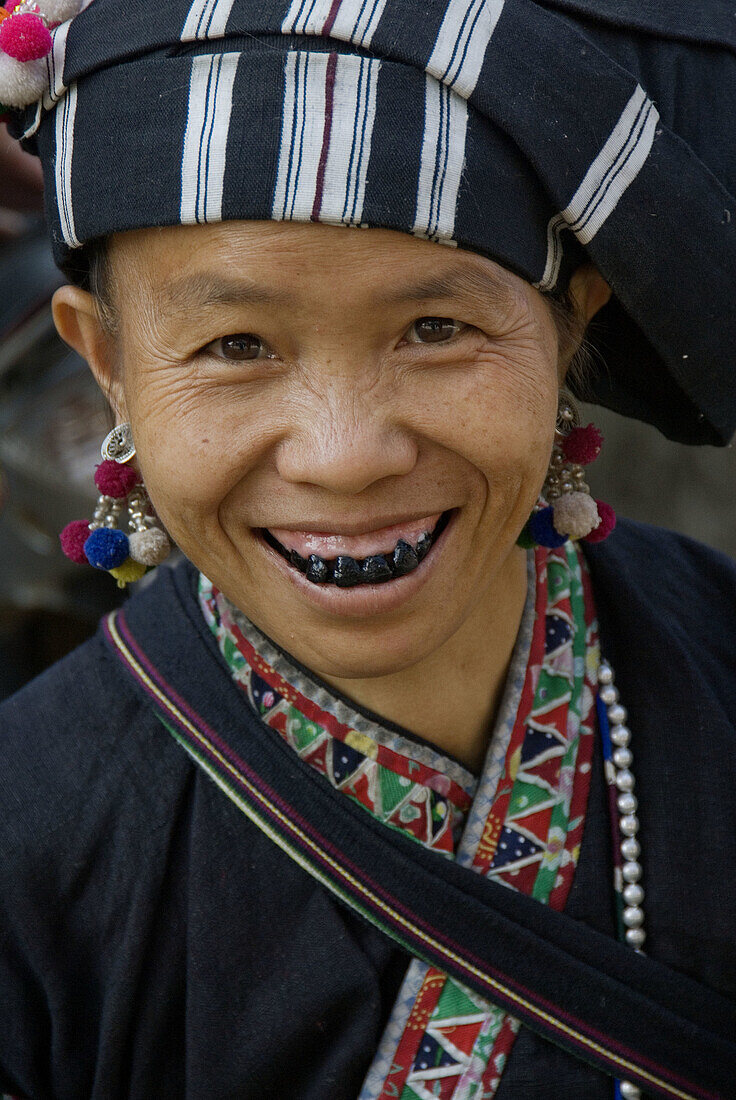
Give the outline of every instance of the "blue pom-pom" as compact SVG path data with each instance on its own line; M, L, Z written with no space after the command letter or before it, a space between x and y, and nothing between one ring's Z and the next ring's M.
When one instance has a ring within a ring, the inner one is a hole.
M533 514L528 521L528 532L538 545L550 548L557 548L563 546L569 536L559 534L553 524L553 508L549 506Z
M102 527L92 531L84 544L83 549L89 563L99 569L108 570L118 567L129 557L129 541L127 535L119 529Z

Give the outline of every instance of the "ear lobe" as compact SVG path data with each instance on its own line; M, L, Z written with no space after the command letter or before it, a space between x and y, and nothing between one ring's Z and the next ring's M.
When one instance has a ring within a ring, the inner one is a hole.
M93 295L77 286L65 285L54 293L52 301L52 314L56 328L61 338L86 360L103 394L121 421L127 419L120 375L115 363L116 349L113 338L102 324Z

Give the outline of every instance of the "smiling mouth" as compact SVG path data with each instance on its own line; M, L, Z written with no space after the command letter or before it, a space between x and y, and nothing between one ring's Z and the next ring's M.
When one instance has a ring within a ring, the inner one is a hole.
M427 556L446 527L452 514L452 509L442 513L432 529L422 532L414 543L399 537L391 550L361 558L344 555L328 558L313 553L307 557L283 545L267 527L259 531L266 543L312 583L318 585L334 585L341 588L350 588L363 584L385 584L407 575L418 567Z

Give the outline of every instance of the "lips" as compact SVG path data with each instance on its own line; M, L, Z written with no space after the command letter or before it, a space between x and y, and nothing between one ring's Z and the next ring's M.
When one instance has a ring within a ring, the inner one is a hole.
M384 584L412 572L428 554L449 520L451 512L444 512L438 517L427 517L435 523L430 529L421 530L423 521L400 525L364 536L347 537L324 535L313 535L276 529L261 529L264 540L309 581L317 585L330 584L342 588L350 588L363 584ZM343 553L330 557L318 553L303 554L295 547L294 543L307 550L313 545L344 547L352 542L357 545L364 544L386 547L382 553L371 553L361 557ZM399 527L404 533L396 539L396 531Z

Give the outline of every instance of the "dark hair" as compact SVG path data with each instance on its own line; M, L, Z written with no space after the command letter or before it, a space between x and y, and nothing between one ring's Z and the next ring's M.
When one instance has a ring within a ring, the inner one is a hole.
M72 270L67 268L67 274L72 282L91 293L95 300L100 321L107 332L116 334L118 326L118 319L113 300L113 282L110 267L108 237L99 237L88 243L80 250L79 265Z
M562 293L544 295L552 314L558 334L560 355L570 359L566 374L566 386L583 400L590 396L588 383L593 370L593 357L592 346L586 336L588 324L568 289Z

